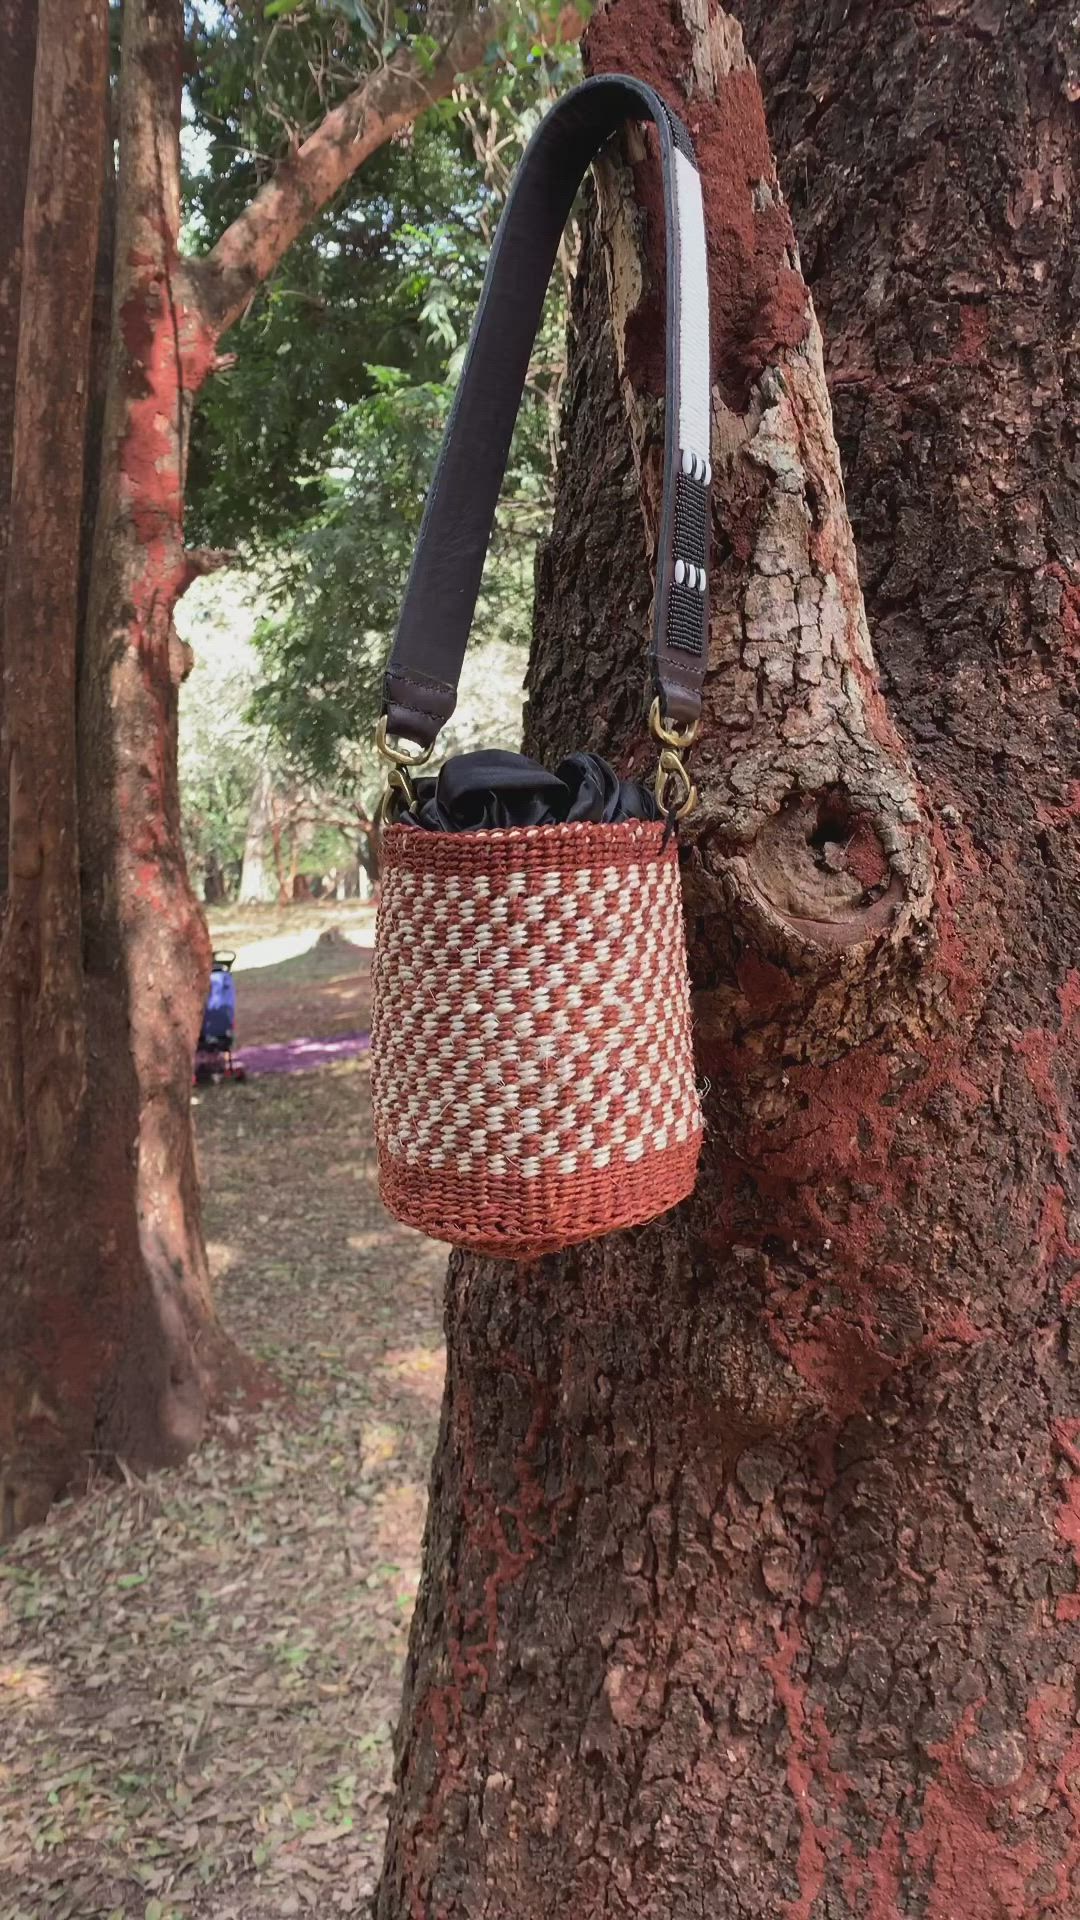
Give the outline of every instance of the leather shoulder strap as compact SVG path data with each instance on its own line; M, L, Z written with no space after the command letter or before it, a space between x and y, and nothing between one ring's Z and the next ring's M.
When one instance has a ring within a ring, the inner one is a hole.
M627 120L651 119L658 129L666 210L667 352L664 491L654 610L653 677L664 721L693 723L700 711L708 628L710 384L706 245L700 181L688 132L655 91L637 80L616 74L584 82L551 107L526 147L496 233L463 369L432 481L384 685L386 730L427 748L452 712L518 407L560 237L586 170L612 133Z

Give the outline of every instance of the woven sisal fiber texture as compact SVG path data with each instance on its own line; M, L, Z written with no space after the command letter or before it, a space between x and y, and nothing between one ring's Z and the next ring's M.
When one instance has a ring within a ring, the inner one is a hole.
M694 1184L701 1139L701 1117L693 1063L689 989L677 854L661 823L628 822L441 834L395 825L384 833L374 973L373 1100L381 1195L394 1215L436 1238L509 1257L530 1258L654 1217L687 1196Z

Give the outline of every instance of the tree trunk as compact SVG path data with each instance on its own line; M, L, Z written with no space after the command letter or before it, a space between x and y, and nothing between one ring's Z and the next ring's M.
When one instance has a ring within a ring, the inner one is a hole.
M215 852L210 852L205 856L203 866L203 897L206 904L215 906L223 904L228 899L228 889L226 872Z
M121 1189L111 1221L90 1200L93 1167L101 1168L104 1144L93 1133L96 1104L88 1079L86 1012L83 996L75 737L75 698L84 439L107 83L107 10L103 0L41 0L33 81L33 119L25 181L2 651L9 862L0 940L0 1246L4 1248L5 1337L0 1368L0 1535L42 1509L66 1477L73 1443L89 1453L97 1412L95 1377L110 1355L116 1322L95 1309L108 1264L121 1261L131 1237Z
M160 122L152 15L179 23L179 7L125 7L116 325L103 423L104 380L92 363L91 338L101 338L100 284L112 237L97 238L110 138L105 0L41 0L23 255L9 561L3 643L12 868L0 950L0 1245L10 1297L0 1383L0 1536L43 1512L54 1494L100 1458L144 1467L181 1457L200 1435L216 1367L229 1353L209 1307L190 1125L191 1057L201 1009L205 936L180 856L175 774L175 645L171 627L168 451L176 409L167 353L147 353L138 293L162 308L162 330L184 332L163 256L168 230L160 210L177 214L176 119ZM86 448L101 456L101 478L84 476ZM92 568L87 516L97 511ZM178 100L177 66L167 83Z
M37 29L36 0L6 0L0 7L0 175L5 183L0 205L0 611L4 604L11 496L11 479L15 414L15 391L25 192L29 153ZM6 892L8 849L8 754L4 716L3 654L0 650L0 902ZM2 620L0 616L0 649L2 645Z
M268 769L264 769L257 778L251 799L246 829L238 900L240 904L260 904L273 900L277 894L277 888L267 863L267 845L273 817L273 778Z
M202 382L217 366L216 343L303 228L371 153L452 89L457 72L481 59L502 25L498 8L447 20L445 46L400 49L374 67L272 176L202 261L180 256L179 149L184 8L182 0L124 0L117 104L119 172L113 193L104 0L40 0L32 153L28 107L35 54L33 0L0 0L0 572L13 554L0 652L0 902L9 843L15 860L0 939L0 1278L9 1292L0 1367L0 1535L37 1514L94 1459L144 1466L181 1457L200 1436L212 1393L237 1362L212 1313L189 1108L191 1067L208 971L208 940L181 850L176 748L178 689L190 662L172 623L176 602L192 579L227 557L184 549L183 508L190 413ZM15 314L22 275L17 407L13 402Z
M292 898L292 872L286 873L283 852L283 839L286 831L284 805L279 806L277 799L272 796L270 810L270 839L276 887L276 901L279 906L289 904ZM290 830L289 835L291 849L293 838Z
M364 886L364 897L374 898L377 893L379 880L378 829L374 821L359 822L359 833L356 840L357 866L357 890L359 893L362 879Z
M87 621L80 687L79 750L88 988L93 990L124 1101L133 1102L134 1182L140 1246L139 1333L127 1341L110 1395L106 1432L111 1448L143 1464L182 1457L199 1437L228 1347L214 1318L201 1225L190 1106L191 1062L208 980L209 946L203 917L190 886L182 846L177 775L178 693L188 662L172 622L176 601L200 567L183 544L183 492L191 402L213 361L213 346L189 289L177 250L180 218L179 125L183 12L176 0L127 0L123 11L112 329Z
M1022 1920L1080 1912L1080 1773L1076 1654L1080 1596L1080 1232L1074 1136L1080 993L1077 478L1073 469L1077 37L1066 6L955 0L915 9L791 0L749 5L832 345L829 357L889 714L884 710L863 617L813 322L737 29L723 13L618 0L590 28L591 64L640 71L686 112L702 160L714 287L716 539L702 808L685 833L684 869L708 1139L696 1198L656 1226L523 1269L455 1255L447 1282L448 1380L399 1744L399 1785L377 1910L381 1920L557 1916L708 1920ZM602 186L604 249L587 233L568 386L568 442L552 540L541 566L527 743L542 758L588 744L638 765L656 492L654 392L662 375L655 220L642 253L617 174ZM638 190L656 210L655 175L634 142Z

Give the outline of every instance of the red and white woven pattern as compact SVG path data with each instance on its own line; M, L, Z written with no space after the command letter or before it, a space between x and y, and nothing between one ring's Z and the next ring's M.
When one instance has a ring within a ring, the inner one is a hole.
M384 834L374 975L373 1098L382 1198L393 1213L437 1238L518 1257L530 1257L654 1217L684 1197L694 1185L701 1135L677 853L658 822L440 834L397 825Z

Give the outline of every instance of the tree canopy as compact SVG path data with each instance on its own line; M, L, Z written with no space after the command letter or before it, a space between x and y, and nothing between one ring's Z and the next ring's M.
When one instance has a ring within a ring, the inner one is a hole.
M538 38L539 21L521 15L491 49L487 64L371 158L313 223L254 297L225 343L240 350L199 398L189 452L189 536L259 567L266 609L255 636L262 666L249 712L289 760L323 783L353 785L365 769L356 748L375 724L378 686L432 470L508 178L548 99L575 77L577 49ZM424 48L417 17L399 8L377 21L361 0L319 6L270 4L190 8L184 180L187 242L206 252L264 180L284 142L297 144L368 66L407 36ZM504 648L527 643L535 546L548 524L566 327L566 273L555 277L521 415L479 610L478 636ZM212 738L196 717L189 735L189 772L195 737Z

